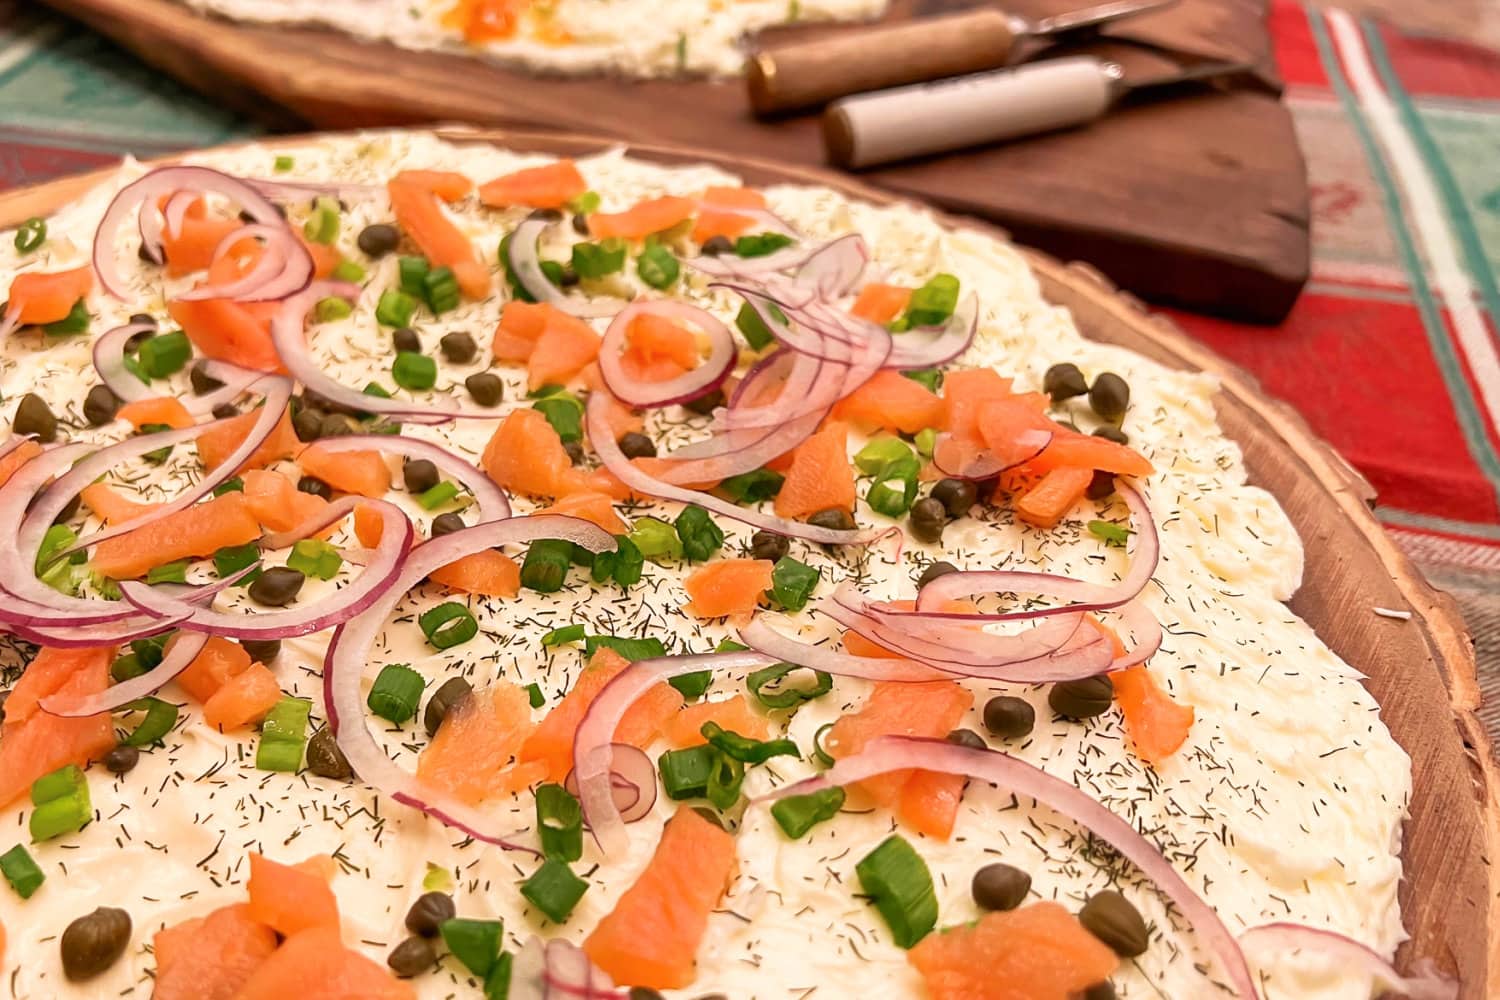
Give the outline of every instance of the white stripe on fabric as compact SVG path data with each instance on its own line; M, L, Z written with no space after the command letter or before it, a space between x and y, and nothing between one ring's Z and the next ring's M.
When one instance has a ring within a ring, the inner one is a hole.
M19 23L23 26L20 31L13 28L0 31L0 73L4 73L20 63L63 32L65 23L57 20L42 21L26 27L26 23L24 19Z

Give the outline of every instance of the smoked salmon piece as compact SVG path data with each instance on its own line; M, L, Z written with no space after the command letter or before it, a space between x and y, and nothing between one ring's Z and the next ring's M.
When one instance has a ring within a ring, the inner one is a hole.
M492 345L492 354L497 360L519 362L528 360L551 317L561 311L546 303L530 303L515 298L504 304Z
M487 205L499 207L522 205L534 208L561 208L587 191L587 184L573 160L565 158L550 163L523 169L498 177L480 186L478 190L480 201Z
M892 370L881 370L852 393L837 403L832 412L835 419L846 421L868 431L883 429L915 434L924 429L938 426L943 416L943 400L923 385Z
M696 210L696 203L691 199L674 196L664 196L645 200L620 213L599 213L589 216L589 232L596 239L615 237L638 239L669 229L691 218Z
M314 928L327 928L337 934L340 924L337 901L326 878L302 865L286 865L270 860L255 852L249 852L250 875L247 885L249 897L248 915L286 937Z
M259 371L283 373L285 369L272 341L270 330L271 311L262 303L239 303L226 299L202 299L198 300L174 300L167 302L168 313L187 335L197 354Z
M764 210L767 205L764 195L757 190L740 187L709 187L701 194L697 217L692 233L692 239L701 245L716 236L733 239L745 233L758 224L758 220L753 216L731 210L737 208Z
M158 932L152 940L157 963L152 1000L233 1000L255 972L278 947L276 931L250 917L249 905L238 904L221 908L203 918L194 918Z
M523 744L534 728L528 694L521 686L498 680L489 687L476 692L449 710L437 732L418 759L417 776L425 783L447 792L472 806L489 797L510 795L546 778L546 766L537 762L519 763L517 758Z
M125 523L158 508L161 504L132 500L116 489L102 482L94 482L83 488L79 495L82 504L108 525Z
M535 514L551 514L572 516L589 521L611 534L624 534L628 532L628 527L615 511L613 498L603 492L583 491L560 498L548 507L538 510Z
M513 411L502 421L487 445L482 457L482 466L493 481L512 492L536 496L560 498L577 493L602 493L622 499L627 495L622 484L602 470L592 472L573 466L557 432L541 412L531 408L522 408Z
M603 338L585 321L554 309L546 318L544 327L528 358L528 388L533 391L547 385L560 385L569 382L598 357Z
M220 636L212 636L183 672L175 678L177 685L200 703L207 703L228 681L249 669L252 664L251 656L238 644Z
M1137 754L1151 764L1158 764L1176 752L1186 740L1195 719L1195 708L1178 703L1157 684L1144 664L1113 673L1114 695L1123 713L1126 730Z
M101 693L109 686L109 669L115 653L115 647L93 647L70 649L43 647L27 666L6 700L4 718L0 726L0 808L26 795L35 780L69 764L86 767L90 761L100 759L117 744L109 712L78 718L64 718L41 711L39 702L50 695L85 696Z
M127 421L137 430L148 424L160 424L175 429L180 429L192 426L196 421L179 399L173 397L151 397L127 403L121 406L117 412L117 418Z
M316 442L302 449L296 460L306 474L321 480L337 491L373 498L382 498L390 489L392 477L384 456L379 451L328 451Z
M275 706L282 696L281 690L274 674L262 664L257 662L227 680L204 702L203 713L205 722L222 732L228 732L245 727L261 719Z
M416 1000L415 990L409 983L394 978L385 967L342 945L337 927L318 926L292 935L256 969L233 1000L401 1000Z
M850 309L851 314L880 324L886 324L892 322L906 310L913 290L906 287L877 283L873 283L863 286Z
M701 732L702 726L709 721L745 737L765 741L769 735L768 721L753 709L743 694L737 694L730 698L718 701L703 701L683 707L666 720L662 727L662 736L676 749L700 745L706 742Z
M1029 524L1041 528L1052 528L1082 499L1093 478L1093 471L1087 467L1061 466L1047 472L1038 483L1013 502L1018 517Z
M460 175L404 171L388 182L387 188L398 225L416 243L433 267L446 266L451 269L465 297L471 300L481 299L489 293L491 285L490 274L471 242L443 211L439 199L453 200L466 194L472 186Z
M240 474L243 485L242 492L248 503L252 514L265 530L276 532L288 531L318 515L329 503L321 497L300 491L292 479L280 473L263 470L249 469Z
M930 934L907 952L908 961L923 975L930 1000L1070 1000L1089 987L1107 979L1120 963L1113 951L1087 931L1060 903L1040 900L1010 911L988 912L975 923Z
M754 612L764 594L772 585L773 562L769 560L745 559L717 559L695 569L683 582L690 601L684 609L697 618L710 619L725 616L746 618Z
M431 581L455 591L501 598L514 598L520 590L520 566L508 556L492 548L472 553L433 571L428 577Z
M7 314L18 309L18 324L25 325L54 323L67 317L77 301L87 295L93 285L93 270L89 264L78 268L59 272L24 272L14 277L7 295Z
M246 438L258 420L259 410L252 410L237 416L224 420L220 426L205 431L196 438L196 445L200 460L209 471L213 470L226 461ZM263 468L281 459L293 456L303 447L296 435L288 410L284 412L268 436L238 470Z
M0 457L0 486L4 485L21 467L41 453L43 449L41 444L34 440L26 440L17 445Z
M774 502L775 513L783 518L802 519L824 509L835 508L853 512L856 496L856 477L848 452L846 424L830 421L823 428L796 447L781 489Z
M129 579L145 575L150 569L182 559L208 557L221 548L244 545L260 538L261 529L245 497L237 492L231 492L187 508L125 534L105 540L95 547L91 560L94 571L112 579Z

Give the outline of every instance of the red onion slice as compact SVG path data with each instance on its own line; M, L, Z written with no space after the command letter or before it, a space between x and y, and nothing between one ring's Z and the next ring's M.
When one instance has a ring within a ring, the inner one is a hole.
M1380 987L1413 1000L1457 1000L1459 987L1457 983L1433 971L1423 970L1418 962L1418 974L1410 977L1403 976L1377 952L1354 939L1330 930L1286 922L1275 922L1252 928L1239 934L1239 945L1246 950L1286 951L1307 950L1338 963L1344 970L1353 969L1371 977Z
M933 466L947 476L969 480L984 480L1036 458L1051 442L1054 435L1047 430L1027 429L1019 432L1006 451L1000 452L970 444L944 432L938 436L933 453Z
M717 670L764 667L776 661L754 651L733 652L651 658L636 661L615 675L597 694L575 732L573 751L574 767L582 813L603 853L618 856L628 845L624 827L625 820L616 805L611 778L617 771L614 761L614 735L627 710L658 682L705 669Z
M522 222L514 231L507 246L508 260L516 280L532 297L536 302L548 304L580 318L599 318L613 316L625 305L622 300L589 300L568 295L552 283L542 270L537 247L539 238L551 223L543 218L531 217Z
M184 219L192 206L199 199L194 191L179 191L170 196L161 215L165 223L165 231L173 240L180 236ZM155 215L155 212L145 212L147 216Z
M235 246L248 239L264 241L266 248L253 268L240 278L219 285L207 284L178 295L179 300L190 301L228 297L240 301L269 301L283 298L305 288L314 276L315 264L307 248L285 225L273 226L254 224L231 232L220 241L213 253L215 263L227 255Z
M613 804L625 824L633 823L649 815L657 799L657 772L649 757L637 747L616 742L610 745L609 777ZM570 771L563 786L576 797L580 794L576 769Z
M225 385L200 396L195 394L182 400L186 409L194 415L208 414L222 404L234 402L238 397L248 391L254 391L261 380L278 377L259 370L249 369L220 360L204 359L197 363L204 373Z
M885 367L900 369L919 369L935 367L951 362L964 353L972 343L978 329L979 309L977 296L971 293L958 306L946 324L941 327L913 329L898 338Z
M586 419L589 438L605 467L632 490L661 499L694 504L752 526L818 543L867 545L901 529L845 531L818 527L743 508L710 494L673 485L649 475L626 459L611 435L607 409L610 401L605 394L595 393L590 396L586 408Z
M998 785L1020 796L1032 798L1080 824L1093 835L1102 838L1147 875L1171 899L1206 946L1218 958L1232 986L1241 997L1252 998L1259 996L1239 945L1212 907L1195 892L1158 849L1130 824L1082 790L1019 759L997 751L977 749L937 740L898 736L883 736L870 740L859 753L838 759L825 773L779 789L756 801L766 802L839 785L845 785L896 770L920 769L963 776Z
M318 450L329 453L356 451L372 451L431 461L440 472L466 490L474 498L474 508L481 522L511 517L512 509L504 490L470 461L430 441L402 435L349 435L335 438L323 438L318 441Z
M594 965L586 953L580 947L565 939L555 938L545 942L541 1000L624 1000L626 993L615 988L610 977ZM521 996L516 996L514 1000L526 1000Z
M286 201L310 201L319 196L328 196L351 201L376 197L386 193L385 185L333 182L287 181L265 178L243 178L244 182L266 197Z
M200 634L182 634L177 637L158 666L141 675L116 684L97 694L80 697L56 694L50 695L39 702L39 708L55 716L74 718L114 711L136 700L153 694L185 670L207 643L209 636Z
M685 260L688 265L701 272L715 278L742 278L773 273L800 266L819 252L823 246L804 246L789 247L758 257L743 258L733 254L711 255L701 255Z
M880 682L919 682L951 678L953 674L909 660L859 656L836 650L827 645L812 645L779 633L769 625L767 613L760 613L738 631L741 641L753 650L779 662L792 663L838 676L851 677ZM789 621L782 616L776 616L782 621Z
M155 322L143 322L129 323L115 327L98 337L92 346L92 363L104 384L120 399L126 402L134 401L154 395L148 384L126 369L124 361L126 343L135 335L156 330Z
M475 552L510 543L522 543L544 538L568 540L595 553L614 549L614 537L589 522L561 515L535 515L480 524L423 543L407 553L400 573L366 610L337 628L327 650L323 670L324 698L330 729L360 779L396 801L412 807L480 841L508 849L533 850L492 831L493 820L447 794L426 785L387 756L365 724L360 680L371 657L371 650L392 613L408 591L433 570Z
M132 616L103 624L87 624L79 626L51 625L43 627L11 626L16 635L37 644L62 648L79 648L115 645L152 636L177 626L182 618L153 618L135 614L130 610ZM100 600L99 604L111 604Z
M605 333L598 358L600 373L610 392L623 403L634 407L651 408L688 402L712 391L722 385L736 363L738 355L733 336L724 324L705 310L687 303L670 300L649 300L630 304L617 314ZM643 315L654 315L670 320L680 320L701 331L709 339L709 354L694 368L675 378L659 382L644 382L626 374L621 363L629 329L636 318Z
M861 234L855 233L837 238L824 245L802 263L795 275L794 281L817 289L819 295L826 300L837 300L853 291L871 258L867 244Z
M156 212L155 199L161 195L182 192L219 194L231 200L257 223L285 228L287 223L273 204L243 181L214 169L198 166L170 166L153 170L122 188L110 202L96 230L92 251L92 262L103 288L116 299L127 300L129 291L118 273L115 234L130 212L138 208L151 213ZM147 243L145 249L155 262L161 263L160 246Z

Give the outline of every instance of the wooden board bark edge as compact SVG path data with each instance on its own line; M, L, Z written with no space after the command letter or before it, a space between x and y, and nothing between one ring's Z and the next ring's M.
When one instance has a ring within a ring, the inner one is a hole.
M1242 446L1251 480L1278 496L1309 551L1307 575L1291 606L1344 658L1355 665L1387 664L1390 669L1371 672L1368 681L1388 726L1413 759L1415 786L1403 842L1402 913L1411 938L1397 954L1403 969L1424 958L1461 977L1463 998L1500 997L1500 868L1487 860L1500 856L1500 770L1486 731L1475 713L1480 700L1473 649L1453 598L1432 588L1390 538L1372 512L1373 489L1288 406L1266 396L1252 375L1222 359L1084 265L1063 263L1037 252L1025 251L1049 301L1069 308L1086 336L1132 348L1170 367L1208 372L1221 381L1216 406L1224 430ZM631 143L631 153L667 162L712 162L755 183L791 182L828 186L873 203L900 203L905 200L824 170L658 145ZM449 141L491 143L564 155L581 155L617 144L617 140L569 135L456 127L433 130ZM0 194L0 228L57 209L109 175L108 169ZM1411 621L1390 624L1373 616L1372 606L1410 609ZM945 224L1000 234L987 223L935 213ZM1353 627L1330 634L1331 625L1351 620ZM1431 717L1435 698L1443 709L1440 721ZM301 142L307 137L287 137L271 144Z

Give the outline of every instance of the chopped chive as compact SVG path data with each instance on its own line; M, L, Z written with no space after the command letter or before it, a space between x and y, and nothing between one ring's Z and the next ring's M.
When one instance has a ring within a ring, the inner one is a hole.
M820 823L833 818L844 805L846 795L841 787L834 786L815 792L783 798L774 803L771 808L772 816L786 835L792 839L799 839Z
M680 750L670 750L663 753L658 761L660 775L666 795L675 801L706 797L711 774L720 756L718 750L705 744Z
M784 482L784 475L773 470L762 468L730 477L722 481L718 488L736 503L744 504L757 503L772 499L779 493Z
M24 846L19 844L0 855L0 872L11 887L22 899L29 899L45 880L45 875Z
M162 464L169 458L173 449L170 444L161 448L143 454L142 458L154 464ZM138 431L138 435L149 435L164 432L172 429L169 425L156 423L146 423L141 425Z
M178 705L153 697L148 697L129 703L125 708L132 712L144 712L145 716L121 742L128 746L139 747L148 746L163 739L175 725L179 714Z
M587 890L590 885L574 873L566 863L548 858L521 886L522 895L555 923L564 923Z
M432 511L447 504L456 498L459 493L459 488L452 482L444 481L438 483L422 493L418 498L419 505L425 510Z
M688 701L695 701L702 697L711 685L713 677L712 671L706 669L672 677L668 680L669 684L683 695Z
M398 725L405 723L415 715L425 686L425 678L407 664L387 664L381 670L367 697L367 706L378 716Z
M331 274L332 278L339 281L354 283L358 283L364 280L367 274L366 269L356 261L346 259L341 261L333 270Z
M726 756L746 764L761 764L777 756L790 756L800 758L800 751L795 742L786 738L767 741L756 740L723 728L711 720L703 724L700 731L709 744L713 746Z
M362 390L363 394L374 397L388 399L393 398L392 393L377 382L371 381Z
M290 155L277 155L273 162L273 169L277 172L287 172L294 168L294 157Z
M912 449L903 441L893 436L883 435L872 439L855 454L854 461L859 470L867 475L877 475L889 462L911 457Z
M304 223L303 232L304 237L311 242L323 244L332 244L339 234L340 228L339 206L337 200L324 196L319 196L315 201L312 213Z
M592 570L592 579L596 582L604 582L611 579L616 583L624 587L632 586L641 579L644 561L644 556L631 538L625 535L615 535L617 546L615 552L604 552L595 554Z
M771 595L774 602L787 611L800 611L805 607L820 580L820 569L808 565L790 556L783 556L773 565Z
M921 465L909 451L907 455L886 463L877 474L867 493L866 500L870 507L880 513L893 517L899 517L910 509L916 498Z
M1087 526L1090 533L1103 542L1106 546L1123 548L1127 542L1131 531L1115 523L1102 520L1091 520Z
M581 640L585 637L586 629L583 624L575 624L551 630L543 636L541 641L544 647L552 647Z
M790 245L795 241L785 234L768 232L741 236L735 240L735 254L742 258L749 258L765 256Z
M666 655L666 649L661 640L653 637L638 638L601 635L590 635L585 638L585 657L590 660L599 648L611 649L625 659L632 662L640 660L658 658Z
M802 668L794 664L778 663L751 673L746 679L746 685L751 694L765 707L773 709L789 708L825 695L832 690L832 678L830 674L813 669L814 685L809 689L781 683L789 674Z
M191 357L192 353L191 343L183 331L178 330L150 337L142 343L137 352L137 360L142 370L152 379L167 377L182 369Z
M211 494L215 497L219 497L231 492L243 492L244 486L243 480L237 476L222 483L214 488Z
M493 966L484 979L484 1000L509 1000L514 957L508 951L499 953Z
M760 350L776 339L765 321L752 305L746 301L740 308L736 316L735 323L749 345L753 350ZM782 322L786 322L786 317L774 303L768 303L767 308Z
M942 383L942 372L936 368L903 371L901 374L905 377L925 386L929 391L936 393L940 390Z
M24 221L18 228L14 237L14 248L21 253L27 253L38 248L45 240L47 236L47 224L44 218L38 217L31 217Z
M828 722L819 727L815 732L813 739L813 756L817 762L826 767L834 766L835 760L824 748L822 742L824 734L834 727L835 722Z
M478 624L473 614L464 604L449 600L422 613L418 618L418 624L430 644L437 649L446 649L461 645L474 638L478 632Z
M278 701L263 720L260 743L257 748L256 765L259 769L294 773L300 768L306 741L306 729L311 710L311 702L307 699L287 696Z
M425 299L425 280L431 269L431 265L424 256L403 256L398 259L398 283L401 291L416 299Z
M637 272L643 282L652 288L665 289L672 285L678 280L680 273L680 265L677 259L670 251L656 243L649 240L637 260Z
M41 575L60 553L73 545L78 539L78 534L72 527L62 524L55 524L48 527L39 546L33 569L34 573Z
M343 560L337 548L325 540L313 538L299 540L294 545L286 561L286 565L301 572L306 576L328 581L337 575L342 565Z
M410 390L427 390L433 387L436 380L437 368L435 360L428 356L414 352L403 351L398 353L392 367L392 376L397 385Z
M432 892L436 891L449 892L453 890L454 882L452 874L447 869L428 861L426 868L426 872L422 881L422 888L424 892Z
M676 532L681 542L683 554L689 561L705 561L721 548L724 540L724 533L701 506L690 504L679 514L674 523Z
M520 581L523 586L541 593L553 593L562 589L572 564L572 543L554 539L540 539L531 543L521 568Z
M50 336L62 336L80 333L88 329L91 318L84 299L80 298L73 304L65 318L43 325L43 331Z
M660 519L648 516L636 519L629 537L645 559L658 563L683 558L683 546L682 541L673 525Z
M627 248L623 240L608 239L597 243L584 242L573 245L571 253L571 265L580 278L588 280L596 280L622 270L625 264L627 253Z
M730 809L739 799L745 773L745 765L743 761L726 755L715 746L714 751L715 758L709 776L705 796L715 807L722 811Z
M960 283L956 277L950 274L938 274L912 292L903 320L905 329L928 326L935 326L946 322L952 315L958 303Z
M582 423L584 408L578 397L564 390L560 390L533 402L533 408L543 414L564 443L581 441L583 437Z
M142 675L151 669L143 664L135 653L128 653L115 658L111 665L110 674L112 679L118 683Z
M546 703L546 699L539 684L534 682L527 685L525 689L527 691L530 707L535 708L540 708Z
M460 293L456 277L451 269L445 265L430 269L422 279L424 300L436 316L458 307L460 300Z
M244 545L221 548L214 553L213 558L216 574L221 578L228 577L255 564L260 558L260 551L256 543L251 542ZM241 581L240 585L247 585L260 575L258 570Z
M35 780L31 786L30 795L34 809L28 821L32 842L40 842L80 830L91 820L93 815L87 782L83 772L78 766L69 764Z
M582 815L579 800L560 784L548 783L538 786L535 795L535 803L538 833L545 858L566 862L578 861L582 854Z
M145 579L147 584L170 583L185 583L188 560L180 560L151 568L148 572Z
M499 955L503 932L503 922L498 920L484 920L465 918L451 918L440 925L440 933L447 948L471 974L483 978L492 970Z
M933 456L938 433L935 428L928 427L921 430L915 435L913 443L919 454L929 459Z
M417 306L417 300L412 296L397 289L388 289L382 292L377 304L375 315L378 322L384 325L398 328L408 326Z
M350 302L340 296L329 296L318 300L314 307L314 320L318 323L332 322L349 317L353 313L353 308Z
M930 873L925 863L908 842L897 834L888 838L855 866L862 890L872 901L890 929L895 943L902 948L912 948L935 927L938 915L938 905Z
M568 202L566 208L570 213L588 215L598 211L603 200L597 191L588 190Z

